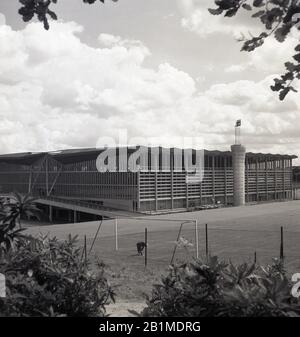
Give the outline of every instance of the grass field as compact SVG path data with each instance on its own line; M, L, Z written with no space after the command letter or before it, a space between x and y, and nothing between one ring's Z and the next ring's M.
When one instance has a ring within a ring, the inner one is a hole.
M141 219L137 220L127 219L118 220L118 236L119 250L115 251L114 221L104 221L91 254L92 258L102 260L108 265L107 269L109 277L113 285L117 286L117 293L123 300L142 300L144 291L149 293L152 284L159 281L160 275L165 272L171 258L180 225L185 219L198 220L198 225L200 256L205 256L205 236L204 225L208 223L209 252L225 259L230 259L235 262L252 261L256 250L258 262L264 264L271 263L273 257L279 257L280 237L280 226L284 226L284 250L286 266L289 272L300 272L300 202L295 200L290 202L272 203L232 208L226 208L194 212L180 213L157 216L148 216L146 220ZM62 239L69 234L78 235L81 242L86 234L89 249L98 226L100 222L89 222L72 224L32 227L27 230L32 234L47 233ZM194 244L188 253L184 248L179 248L176 253L176 259L181 261L191 258L195 255L195 230L193 223L183 225L182 235ZM148 265L146 271L144 265L144 258L136 254L136 242L144 239L144 228L148 227ZM172 221L163 221L167 219Z

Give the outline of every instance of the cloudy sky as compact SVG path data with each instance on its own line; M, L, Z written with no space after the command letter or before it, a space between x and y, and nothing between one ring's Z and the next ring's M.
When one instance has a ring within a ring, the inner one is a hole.
M236 41L240 35L258 32L261 27L244 13L233 19L211 16L206 9L213 5L213 0L120 0L116 3L84 5L81 0L59 0L55 8L60 20L52 23L49 31L45 31L40 23L24 24L17 12L19 5L17 0L0 0L0 83L0 153L30 151L52 150L75 147L95 147L99 142L100 137L116 135L120 129L127 129L129 137L160 137L164 146L171 139L176 141L181 137L202 137L206 148L227 150L233 142L233 130L236 119L242 119L244 143L249 151L300 154L300 94L290 94L283 103L269 88L273 78L284 71L283 63L292 55L293 47L298 37L294 34L282 45L271 39L261 48L253 53L240 52L241 45Z

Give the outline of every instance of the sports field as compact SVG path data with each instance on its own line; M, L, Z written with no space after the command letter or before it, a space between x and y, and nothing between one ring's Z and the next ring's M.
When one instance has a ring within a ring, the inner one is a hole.
M102 260L108 265L109 272L114 284L120 287L120 295L124 298L141 298L144 291L151 288L151 284L157 281L170 262L181 223L187 220L197 220L198 226L200 258L205 256L205 224L208 224L208 241L210 254L215 254L225 259L230 259L234 262L253 261L255 251L257 255L257 262L264 264L271 263L273 257L279 257L280 241L280 226L284 227L284 251L286 267L289 272L300 272L300 201L290 201L230 208L215 209L195 212L189 212L146 217L145 219L118 219L118 250L115 249L115 221L107 221L103 222L93 249L90 255L94 258ZM87 246L89 250L100 222L87 222L83 223L33 227L27 230L32 234L47 233L62 239L70 233L74 235L78 235L81 243L85 234L87 238ZM194 245L187 249L178 246L174 260L183 261L195 257L195 225L191 222L183 225L181 235ZM146 227L148 231L148 262L147 269L144 268L144 257L136 255L136 242L144 240L144 232Z

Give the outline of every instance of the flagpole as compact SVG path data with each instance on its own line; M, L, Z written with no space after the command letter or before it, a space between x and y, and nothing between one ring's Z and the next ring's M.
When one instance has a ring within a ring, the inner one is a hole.
M235 143L236 145L240 145L241 144L240 133L241 124L241 120L237 120L235 126Z
M237 126L235 126L235 144L237 145L238 144L237 139Z
M240 133L240 126L235 126L235 143L236 145L240 145L241 144Z

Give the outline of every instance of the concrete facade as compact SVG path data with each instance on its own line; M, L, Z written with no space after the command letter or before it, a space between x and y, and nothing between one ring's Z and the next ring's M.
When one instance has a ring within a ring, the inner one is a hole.
M240 144L236 144L231 146L232 155L233 175L233 188L234 202L234 206L240 206L245 205L245 166L246 152L246 148Z
M143 166L136 172L108 172L102 173L97 170L96 161L99 154L104 150L92 149L68 150L64 151L44 153L31 153L0 155L0 194L10 193L16 191L24 194L29 193L41 199L50 199L54 197L56 201L74 204L69 209L74 209L76 203L99 209L109 208L135 212L161 212L173 210L187 210L216 205L233 206L243 205L247 203L264 202L274 200L288 200L293 198L292 179L292 161L296 156L288 155L253 153L246 153L246 149L241 145L233 145L230 151L210 151L204 150L204 176L202 181L187 183L189 173L175 165L173 156L170 161L172 165L168 168L163 165L163 159L159 157L158 171L151 171L151 159L149 147L149 164ZM184 149L181 155L184 163Z

